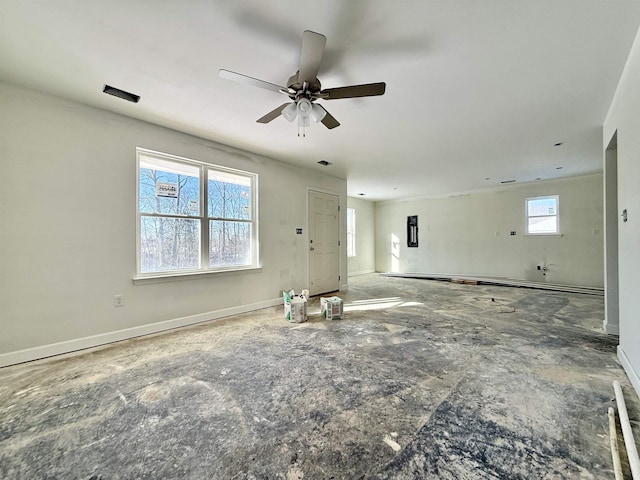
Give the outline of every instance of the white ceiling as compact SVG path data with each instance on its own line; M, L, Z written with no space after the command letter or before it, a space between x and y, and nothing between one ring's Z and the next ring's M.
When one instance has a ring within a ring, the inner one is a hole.
M601 171L601 127L640 21L640 3L636 0L362 0L109 0L1 0L0 5L0 79L47 92L347 179L349 195L366 194L365 198L375 200L447 194L497 186L504 180L532 181ZM305 138L297 136L297 126L280 117L265 126L255 120L288 100L280 94L218 78L218 69L224 68L281 85L297 70L302 32L307 29L326 34L328 41L318 77L324 88L385 81L388 89L382 97L320 101L342 125L330 131L321 124L308 127ZM137 105L102 93L104 83L141 95ZM320 159L333 163L327 168L316 164Z

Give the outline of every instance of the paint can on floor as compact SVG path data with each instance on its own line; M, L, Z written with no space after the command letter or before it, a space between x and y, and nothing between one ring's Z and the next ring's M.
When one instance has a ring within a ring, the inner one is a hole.
M307 302L308 290L303 290L301 295L296 295L293 290L289 292L283 291L284 307L284 315L287 320L292 323L302 323L307 321Z
M307 321L307 299L301 296L297 296L291 299L291 317L290 321L293 323L302 323Z
M325 298L321 297L320 301L321 303L321 313L323 317L329 320L335 320L343 318L343 302L341 298L336 296Z

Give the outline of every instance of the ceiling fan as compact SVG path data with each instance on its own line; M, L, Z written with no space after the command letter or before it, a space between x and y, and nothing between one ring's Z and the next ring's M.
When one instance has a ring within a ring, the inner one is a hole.
M303 34L299 70L288 79L286 87L278 85L224 69L219 70L220 77L230 80L251 85L287 95L292 101L281 105L257 120L258 123L268 123L281 115L291 123L298 117L298 127L304 128L310 126L310 119L317 123L321 121L328 129L333 129L341 124L321 106L314 102L319 99L327 100L374 96L384 95L386 84L382 82L325 89L321 90L321 84L317 77L318 72L326 44L326 36L307 30Z

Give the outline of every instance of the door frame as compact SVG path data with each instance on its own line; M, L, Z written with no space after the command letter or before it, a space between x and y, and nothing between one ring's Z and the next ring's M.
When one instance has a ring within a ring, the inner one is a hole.
M311 260L309 247L310 221L310 205L311 207L310 196L311 192L315 192L325 194L336 196L338 199L339 211L338 232L340 241L339 250L339 263L338 267L339 275L339 290L343 289L343 264L344 260L343 257L345 245L345 239L343 239L344 227L346 220L346 211L343 207L342 197L338 192L334 191L312 186L306 186L306 234L305 236L307 273L306 278L307 285L310 290L311 282Z
M603 330L610 335L619 335L619 267L618 236L619 232L618 189L618 166L617 143L617 129L604 149L603 195L604 211L604 276L605 298L605 318L603 322Z

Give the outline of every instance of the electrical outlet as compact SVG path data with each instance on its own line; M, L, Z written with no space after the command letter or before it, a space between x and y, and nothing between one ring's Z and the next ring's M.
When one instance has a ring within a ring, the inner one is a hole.
M114 307L119 307L124 306L124 295L122 294L118 294L114 296Z

